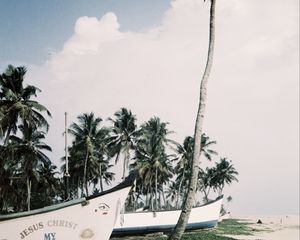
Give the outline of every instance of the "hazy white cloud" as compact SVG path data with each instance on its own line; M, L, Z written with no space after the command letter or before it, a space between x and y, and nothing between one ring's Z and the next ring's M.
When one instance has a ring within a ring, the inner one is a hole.
M117 20L117 16L113 13L108 13L99 20L95 17L87 17L85 16L78 19L75 25L74 34L71 39L67 41L63 49L63 53L76 54L93 54L93 52L97 52L101 51L101 47L106 43L115 41L123 35L119 31L119 24Z
M123 106L130 108L141 122L147 120L155 114L165 121L170 122L170 128L178 133L173 137L181 141L185 135L192 135L198 100L199 83L205 64L208 39L208 30L209 4L199 0L173 0L170 8L162 18L161 25L144 32L120 31L118 19L114 13L108 13L100 18L84 16L78 19L74 28L74 34L65 43L61 51L54 53L44 65L35 68L29 73L35 84L43 90L41 101L50 108L53 115L52 128L49 134L49 142L54 148L54 156L57 160L63 153L63 111L70 112L70 121L74 121L77 115L91 110L105 119ZM231 158L240 172L241 183L231 189L233 195L237 200L236 211L246 211L244 204L249 195L266 194L254 187L259 185L267 188L275 183L280 189L289 184L295 191L290 191L290 205L296 209L298 183L294 181L299 171L294 169L298 162L298 86L298 15L298 1L292 0L286 1L272 0L258 1L219 0L217 4L217 36L215 62L210 80L205 130L212 138L217 139L219 143L217 147L221 155ZM278 192L265 197L261 204L265 207L271 197L276 199ZM278 174L284 174L284 178L278 178Z

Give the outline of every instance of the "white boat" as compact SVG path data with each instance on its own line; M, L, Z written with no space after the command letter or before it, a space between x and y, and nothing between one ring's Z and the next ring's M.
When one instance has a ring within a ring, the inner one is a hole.
M86 240L109 240L113 227L117 219L133 183L134 176L130 176L121 184L109 190L97 195L70 201L52 206L26 212L6 215L0 215L0 240L75 240L79 239Z
M117 221L112 234L114 236L137 235L152 233L157 232L167 232L172 230L175 226L182 210L175 210L173 211L141 212L124 213L124 215L120 215L120 217ZM215 200L206 204L192 209L189 220L187 225L186 230L202 229L207 228L211 228L215 227L218 223L223 197L222 195Z

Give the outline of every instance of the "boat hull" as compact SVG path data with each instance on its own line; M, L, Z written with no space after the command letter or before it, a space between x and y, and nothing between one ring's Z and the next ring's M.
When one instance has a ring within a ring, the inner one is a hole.
M175 226L180 215L181 211L179 209L174 211L145 212L126 213L119 218L115 227L112 234L113 236L130 235L138 235L151 233L158 232L167 232L172 230ZM218 223L219 216L222 202L222 196L214 201L208 204L198 207L192 209L189 220L187 225L186 230L190 230L211 228L215 227Z
M32 211L27 214L22 214L18 218L18 214L14 214L12 219L8 215L6 220L0 222L0 240L65 240L69 239L100 240L108 240L111 234L114 225L127 196L130 190L131 186L128 186L123 188L115 190L99 196L86 199L72 201L55 206L55 209L40 210L41 212ZM34 212L36 214L28 214Z

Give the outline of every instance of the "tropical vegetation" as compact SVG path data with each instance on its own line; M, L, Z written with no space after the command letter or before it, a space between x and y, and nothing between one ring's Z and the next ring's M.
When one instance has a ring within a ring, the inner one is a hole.
M69 187L65 188L64 173L66 169L64 156L60 168L48 157L51 147L45 141L49 127L48 121L51 115L47 108L36 100L40 91L37 87L25 84L26 68L9 66L0 76L0 212L16 212L39 208L65 200L65 196L75 199L104 191L117 177L124 178L132 171L138 172L134 190L131 191L126 202L126 210L131 211L141 208L147 208L153 211L164 209L180 209L185 201L192 171L192 166L194 151L194 137L188 136L180 143L172 139L174 132L169 127L169 123L156 116L138 125L136 116L128 109L123 107L116 111L113 117L106 120L92 112L79 114L75 120L68 127L67 133L72 139L71 144L67 146L68 158ZM203 133L200 140L203 158L209 166L198 172L196 194L203 197L194 201L194 205L208 201L212 197L223 194L225 187L237 181L238 173L230 159L219 157L215 149L217 142L213 140L207 135ZM116 164L120 164L122 168L121 176L117 176L113 169Z
M40 183L45 180L42 173L51 171L51 162L43 151L51 151L51 147L42 141L45 137L46 132L48 131L49 125L43 113L49 116L52 116L45 106L32 99L37 96L37 92L41 91L37 88L30 85L24 86L24 80L26 72L26 67L14 67L10 64L4 73L0 75L0 135L2 142L0 156L0 171L1 177L0 194L1 198L0 203L0 210L6 210L13 205L15 209L20 210L26 209L30 210L32 205L31 200L33 190L37 190L40 186ZM52 184L47 183L48 187L52 189ZM37 195L40 195L40 191L34 191ZM56 187L57 191L60 188ZM47 203L46 198L44 203Z

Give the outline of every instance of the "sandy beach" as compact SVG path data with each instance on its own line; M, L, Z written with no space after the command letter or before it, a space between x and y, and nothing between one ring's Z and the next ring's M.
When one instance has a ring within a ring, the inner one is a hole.
M254 229L253 230L254 236L231 236L236 239L245 240L299 240L300 236L299 215L278 215L274 216L245 216L233 217L241 220L242 221L246 221L252 223L250 227ZM258 220L261 220L262 224L257 224Z

